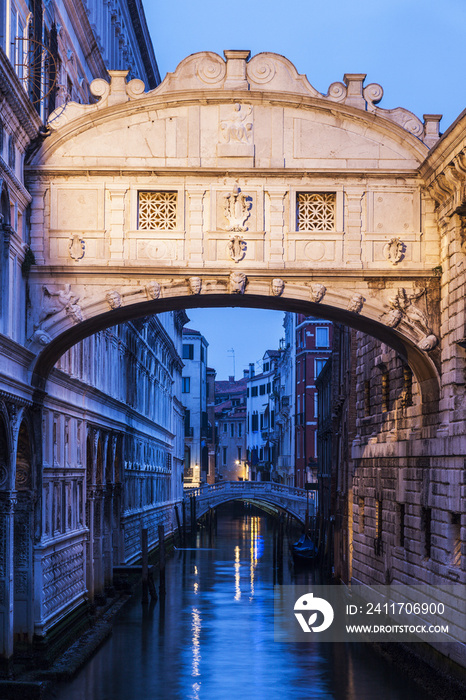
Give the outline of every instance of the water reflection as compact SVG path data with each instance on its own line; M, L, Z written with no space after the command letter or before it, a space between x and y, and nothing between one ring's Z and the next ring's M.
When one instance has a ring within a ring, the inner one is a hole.
M197 539L198 550L177 552L166 563L166 595L154 606L144 607L137 597L130 601L116 622L113 634L73 682L62 686L56 700L233 700L250 696L257 700L425 700L428 696L411 683L409 678L397 675L365 645L325 644L294 644L274 642L273 617L273 579L272 522L251 508L241 512L236 504L218 514L217 532L209 541L209 532L201 533ZM284 543L283 582L311 583L315 576L309 571L295 572L287 554L288 546Z

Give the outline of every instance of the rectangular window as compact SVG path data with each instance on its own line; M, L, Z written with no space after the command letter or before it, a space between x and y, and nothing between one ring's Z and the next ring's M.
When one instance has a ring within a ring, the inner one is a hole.
M227 449L228 448L224 447L222 449L222 462L223 466L226 466L227 462Z
M382 412L389 412L389 397L390 393L389 378L389 373L385 371L382 375Z
M189 393L190 391L190 377L182 377L182 393Z
M335 193L297 193L297 231L335 231L335 211L336 197Z
M405 546L405 503L398 503L398 520L399 518L398 527L398 531L399 535L398 540L398 544L401 548Z
M403 365L403 386L402 405L405 407L411 406L413 403L413 396L412 392L413 386L413 373L408 365Z
M253 432L257 432L258 430L258 421L259 421L257 413L253 413L251 419L251 428Z
M242 437L242 423L238 423L238 437Z
M324 366L327 361L326 359L315 359L315 377L318 377Z
M228 426L226 422L223 426L223 432L226 433L227 433Z
M248 386L246 394L246 395L248 399L250 395L250 391Z
M258 395L258 387L256 386L252 386L251 389L251 397L257 397Z
M230 436L233 437L234 437L234 423L231 423L230 426Z
M461 567L461 515L458 513L450 513L450 543L451 561L451 565L457 567Z
M259 394L261 395L265 395L266 391L266 386L265 384L261 384L259 388Z
M318 394L317 390L314 394L314 418L317 418L318 416Z
M315 346L318 348L329 348L329 327L316 327L315 332Z
M266 394L267 393L269 394L271 390L271 384L269 381L267 384Z
M176 192L161 191L153 192L139 192L138 223L138 228L150 230L173 230L176 228L177 196Z
M274 428L275 422L275 412L276 411L272 410L270 416L270 427L273 428Z
M423 532L424 538L424 555L427 559L431 557L431 522L432 516L431 509L427 507L421 507L421 527Z
M183 350L182 355L183 359L188 359L192 360L194 356L194 345L192 344L183 344Z
M270 365L267 361L267 363L264 363L263 367L263 371L266 372L270 371L269 370Z
M358 504L359 510L359 533L362 534L364 533L365 525L365 503L364 498L360 497L359 498Z
M371 400L370 383L369 379L364 382L364 414L366 417L371 415Z

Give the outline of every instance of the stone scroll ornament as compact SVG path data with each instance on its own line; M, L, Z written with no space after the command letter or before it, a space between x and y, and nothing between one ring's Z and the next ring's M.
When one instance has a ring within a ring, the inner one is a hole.
M228 193L224 198L224 213L225 217L228 222L227 231L242 232L247 230L245 223L249 216L249 211L251 207L250 198L242 192L238 185L235 184L231 193Z
M247 281L247 278L245 274L241 272L232 272L230 275L230 293L235 294L244 294Z
M418 289L414 290L412 294L408 294L405 288L400 288L395 295L388 300L388 305L392 308L389 312L383 315L382 319L389 327L393 328L397 327L402 320L406 321L416 328L422 331L424 337L418 342L417 347L424 351L430 351L437 345L438 339L432 331L430 327L426 316L423 311L416 306L414 302L421 298L426 292L425 288Z
M311 285L311 291L310 295L311 299L314 303L320 303L324 296L327 290L325 286L321 284L317 283Z
M386 260L395 265L399 263L403 259L406 246L399 237L394 237L384 246L383 251L384 256Z
M241 236L237 235L230 239L227 248L230 258L235 262L239 262L245 257L247 248L247 243Z
M80 260L84 257L85 253L85 241L80 238L78 234L76 234L70 239L69 249L69 253L71 258L76 261Z

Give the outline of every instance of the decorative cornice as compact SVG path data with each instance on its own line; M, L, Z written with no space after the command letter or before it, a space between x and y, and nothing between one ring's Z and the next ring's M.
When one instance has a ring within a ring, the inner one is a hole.
M41 126L43 125L42 121L30 102L29 98L13 68L11 63L2 48L0 46L0 91L3 95L19 121L20 126L32 141L37 135Z

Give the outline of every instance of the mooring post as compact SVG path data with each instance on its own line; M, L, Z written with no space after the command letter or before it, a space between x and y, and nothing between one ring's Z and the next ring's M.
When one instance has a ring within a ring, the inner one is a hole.
M195 536L196 530L196 498L194 494L192 497L191 495L191 534Z
M162 597L165 593L165 551L164 528L163 524L158 526L159 548L159 563L160 581L159 592Z
M182 536L183 546L185 546L186 538L186 511L185 502L183 499L182 504Z
M148 528L142 528L141 533L141 541L142 563L142 604L146 604L149 602L148 587Z
M183 535L181 525L179 512L177 504L175 504L174 508L176 517L179 541L181 545L183 539Z

